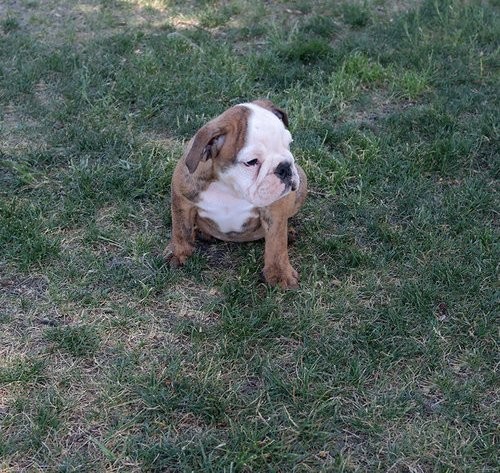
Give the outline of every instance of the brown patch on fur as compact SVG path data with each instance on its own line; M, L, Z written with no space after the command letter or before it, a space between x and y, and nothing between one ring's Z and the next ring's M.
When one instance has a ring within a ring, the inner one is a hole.
M272 285L278 285L284 288L294 288L298 287L299 276L290 263L288 253L288 219L297 213L304 202L307 194L307 179L302 169L297 166L300 178L300 184L298 190L289 194L284 198L261 210L261 219L265 234L265 240L264 267L263 272L266 282Z
M258 216L248 219L243 225L241 232L234 232L224 233L220 231L217 224L208 218L202 218L198 216L196 221L197 227L206 233L220 240L230 242L246 242L258 240L264 237L264 232L261 225L260 216Z
M235 106L225 112L202 127L196 134L191 142L187 152L183 159L190 173L195 173L201 160L214 159L214 167L222 168L233 163L235 157L239 151L244 146L249 112L247 108L239 106Z
M171 267L178 267L184 264L187 259L194 252L195 236L195 229L196 209L191 201L179 194L172 192L172 239L165 251L165 255L170 261Z

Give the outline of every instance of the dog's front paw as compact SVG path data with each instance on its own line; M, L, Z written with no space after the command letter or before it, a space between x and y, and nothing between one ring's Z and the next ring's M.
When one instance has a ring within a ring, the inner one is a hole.
M299 284L299 275L297 271L292 268L292 266L289 266L285 268L270 267L272 268L264 268L263 274L265 279L267 283L273 286L278 285L284 289L293 289L298 288Z
M164 251L163 255L165 259L169 264L172 269L176 269L184 265L187 259L193 252L194 248L186 245L181 248L172 244L169 244Z

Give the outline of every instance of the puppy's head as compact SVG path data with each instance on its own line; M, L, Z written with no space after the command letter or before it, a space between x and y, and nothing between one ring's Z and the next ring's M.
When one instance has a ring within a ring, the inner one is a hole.
M201 161L211 159L217 178L232 188L236 194L244 198L257 207L267 206L299 187L299 176L289 147L292 139L288 129L288 118L285 112L277 108L268 99L244 104L233 107L200 129L194 138L185 160L190 173L194 173Z

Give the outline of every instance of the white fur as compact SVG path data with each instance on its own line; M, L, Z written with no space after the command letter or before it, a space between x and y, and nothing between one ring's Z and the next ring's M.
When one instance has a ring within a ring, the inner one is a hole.
M217 223L220 231L224 233L235 232L240 232L247 221L251 218L257 216L257 211L254 205L237 195L232 188L219 181L210 184L206 190L200 193L200 199L197 205L199 214L202 218L207 218Z
M220 175L218 181L211 183L207 189L201 193L198 203L199 215L204 218L208 218L217 223L220 231L224 233L241 231L245 222L258 214L257 208L267 206L278 200L290 191L274 172L279 164L286 161L292 164L292 180L297 188L299 184L299 177L289 146L292 140L291 135L279 118L271 112L255 104L246 103L242 105L251 110L247 125L247 134L245 144L237 155L235 164ZM246 167L244 163L254 159L258 159L259 165Z

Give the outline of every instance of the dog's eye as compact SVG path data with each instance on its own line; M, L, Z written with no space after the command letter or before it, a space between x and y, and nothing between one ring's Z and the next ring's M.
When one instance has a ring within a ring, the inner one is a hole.
M246 165L244 166L250 167L255 165L258 164L258 160L257 159L253 159L249 161L244 163Z

